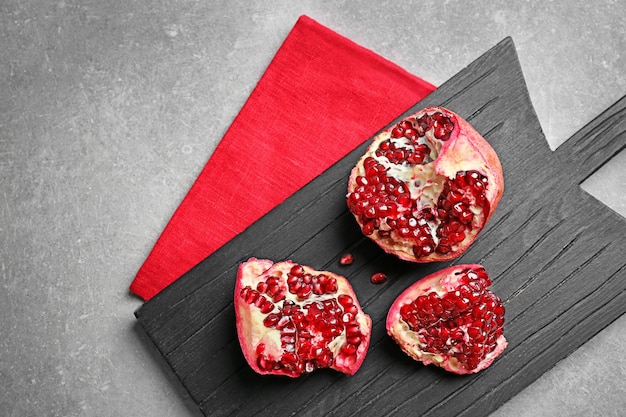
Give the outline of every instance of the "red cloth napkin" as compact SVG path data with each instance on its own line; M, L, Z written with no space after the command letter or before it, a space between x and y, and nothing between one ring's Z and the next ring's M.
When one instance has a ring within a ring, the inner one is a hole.
M202 260L370 137L404 111L434 90L433 86L369 50L358 45L306 16L301 16L278 51L248 99L169 222L131 284L130 291L147 301Z

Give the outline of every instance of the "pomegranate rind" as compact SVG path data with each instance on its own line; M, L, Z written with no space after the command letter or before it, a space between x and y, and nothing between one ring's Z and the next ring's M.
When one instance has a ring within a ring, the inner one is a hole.
M234 295L234 303L237 333L242 352L249 366L257 373L263 375L284 375L295 378L301 375L279 369L264 370L258 366L256 350L259 343L263 343L265 347L265 353L279 357L282 353L280 334L276 330L265 327L263 321L267 315L260 312L258 307L242 302L240 295L243 288L247 286L255 288L258 283L273 275L286 275L296 263L289 260L275 263L271 260L251 258L248 261L241 263L238 269ZM298 264L302 266L307 274L324 274L334 277L337 283L337 291L335 296L318 296L317 300L335 298L341 294L350 295L358 312L355 318L360 327L362 338L355 355L346 356L339 352L342 346L341 341L345 341L345 334L339 337L333 341L331 348L335 354L333 362L330 368L347 375L354 375L362 365L369 347L372 324L370 316L363 312L352 287L345 277L329 271L318 271L306 265ZM295 295L286 293L286 299L297 300Z
M410 174L405 174L413 180L417 178L426 179L453 178L457 172L470 171L478 171L488 179L488 186L485 192L488 205L485 212L475 219L473 229L467 233L465 240L447 253L433 252L426 256L416 256L413 250L414 240L402 238L394 234L382 238L376 233L366 234L386 252L392 254L403 260L418 263L440 262L456 259L468 249L492 216L501 199L504 189L504 179L501 163L493 147L475 129L472 125L457 114L446 108L431 105L401 120L415 119L426 114L430 115L440 112L453 122L454 127L447 140L436 141L436 145L439 149L436 158L430 163L412 165ZM365 176L365 159L374 158L376 151L382 143L388 141L392 136L392 130L399 124L395 124L377 135L351 171L348 182L347 198L358 186L356 177ZM364 223L360 217L353 212L355 218L360 227L364 229ZM435 179L434 190L438 187ZM419 198L412 194L413 199Z
M484 267L477 264L464 264L445 268L423 278L409 287L398 296L390 308L386 320L386 326L387 332L392 338L408 356L426 365L434 365L456 374L474 374L489 367L493 362L506 348L508 343L503 334L496 339L496 348L485 356L483 360L474 368L468 368L459 363L456 358L437 353L432 353L422 350L422 345L418 339L417 333L410 329L401 317L400 310L404 304L408 304L421 295L435 291L439 294L443 294L456 288L455 275L468 269L476 270Z

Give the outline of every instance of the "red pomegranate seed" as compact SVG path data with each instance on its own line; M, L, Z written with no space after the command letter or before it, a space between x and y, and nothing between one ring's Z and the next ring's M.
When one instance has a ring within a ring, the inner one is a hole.
M340 295L339 295L337 300L340 305L344 307L346 307L352 305L353 305L353 301L352 297L346 294L342 294Z
M339 262L342 265L349 265L353 263L354 259L354 257L351 253L347 253L347 254L342 255Z
M374 274L371 277L371 282L375 284L381 284L386 282L387 281L387 277L385 273L379 272Z

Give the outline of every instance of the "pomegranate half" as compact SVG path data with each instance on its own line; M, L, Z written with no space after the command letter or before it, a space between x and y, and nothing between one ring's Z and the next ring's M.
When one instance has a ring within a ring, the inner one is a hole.
M428 107L404 119L377 135L351 172L348 185L347 204L362 230L384 250L406 260L416 262L450 261L462 254L471 244L490 218L502 196L504 183L501 164L494 149L469 123L453 112L441 107Z
M499 297L490 291L491 281L483 266L475 264L448 267L425 277L408 288L396 299L389 310L386 322L387 332L410 357L427 365L434 364L456 374L466 374L475 373L488 367L506 348L507 342L503 334L504 315L505 309Z
M252 258L240 265L236 282L234 300L238 338L245 358L254 371L260 374L270 374L296 377L319 368L331 368L351 376L360 368L369 347L372 324L371 318L363 312L351 286L345 277L326 271L317 271L307 266L288 261L278 262Z

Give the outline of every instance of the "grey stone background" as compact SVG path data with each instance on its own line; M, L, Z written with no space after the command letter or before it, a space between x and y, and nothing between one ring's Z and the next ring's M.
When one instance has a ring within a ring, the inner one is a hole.
M552 150L626 93L626 4L623 0L585 1L380 1L306 0L302 1L86 0L1 0L0 13L0 416L195 416L199 414L135 324L133 313L142 303L128 292L129 284L170 217L300 14L305 14L438 86L509 34L515 42L531 97ZM491 416L621 416L626 408L626 318L622 317L498 410ZM621 153L584 184L585 189L626 217L626 152Z

